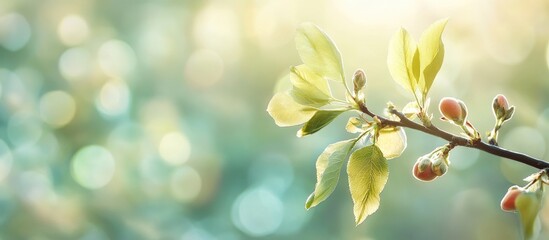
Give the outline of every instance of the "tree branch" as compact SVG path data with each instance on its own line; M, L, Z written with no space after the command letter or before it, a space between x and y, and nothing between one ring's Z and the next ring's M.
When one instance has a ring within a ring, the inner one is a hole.
M399 121L391 120L373 113L360 101L358 104L360 111L372 117L375 117L379 119L382 125L397 126L414 129L430 135L436 136L452 143L457 146L467 147L476 149L498 156L519 162L533 167L539 169L549 168L549 163L522 153L512 151L494 145L490 145L481 141L473 141L469 139L454 135L445 131L439 129L433 125L426 127L410 120L401 113L396 110L392 110L391 113L399 117Z

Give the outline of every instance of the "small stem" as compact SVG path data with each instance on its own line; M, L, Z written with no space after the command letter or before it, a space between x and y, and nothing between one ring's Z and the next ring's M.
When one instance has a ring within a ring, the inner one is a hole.
M470 137L472 137L470 138L474 137L474 134L472 134L469 128L465 125L460 125L461 129Z
M345 88L347 93L349 96L350 97L355 100L355 103L356 101L358 105L358 103L355 98L357 97L356 96L352 94L352 93L348 86L344 75L342 74L341 76L343 84Z
M370 117L377 117L383 125L399 126L413 129L444 139L456 146L460 146L477 149L491 154L497 156L516 161L533 167L539 169L549 168L549 163L522 153L516 152L492 145L490 145L479 140L475 141L458 136L439 129L433 125L426 127L410 120L401 113L393 109L391 113L399 117L400 121L393 121L373 113L362 103L358 103L359 110Z
M497 147L498 143L497 144L499 129L500 129L503 123L502 119L497 119L495 125L493 129L490 133L488 137L488 140L491 145L496 145Z

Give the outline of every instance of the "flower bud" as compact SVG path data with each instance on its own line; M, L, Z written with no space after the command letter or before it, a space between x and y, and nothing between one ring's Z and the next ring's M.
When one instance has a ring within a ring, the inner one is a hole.
M439 156L434 159L431 167L432 169L432 171L435 175L440 176L444 175L447 172L448 168L448 164L447 164L445 159L441 156Z
M433 166L431 166L433 173L435 173L439 177L445 174L448 170L448 164L447 164L444 162L440 162L436 164L434 163L433 162Z
M462 101L455 98L447 97L444 98L440 100L439 109L442 115L448 120L458 125L463 125L466 121L467 114L467 110L466 106Z
M430 159L426 156L421 156L416 162L413 167L413 174L416 179L423 181L431 181L437 177L437 175L432 172L432 163Z
M432 163L430 159L426 156L421 156L417 161L418 165L418 169L420 172L424 172L426 170L431 167Z
M516 207L515 202L517 197L524 192L524 189L518 186L514 185L515 186L510 187L505 195L502 199L501 204L500 202L501 209L505 211L512 212L516 210Z
M361 69L359 69L355 71L353 78L354 89L355 93L357 93L365 86L366 82L366 77L365 72Z
M504 95L500 94L499 94L495 96L493 100L493 112L497 119L503 119L507 118L507 113L509 110L509 104L507 99Z

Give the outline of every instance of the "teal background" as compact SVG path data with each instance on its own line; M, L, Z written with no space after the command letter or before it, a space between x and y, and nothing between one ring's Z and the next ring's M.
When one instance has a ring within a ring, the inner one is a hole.
M408 147L403 156L389 161L390 175L377 212L355 228L346 175L342 173L339 186L330 198L316 208L306 211L303 204L315 185L315 159L328 144L353 137L344 131L345 122L352 114L345 114L317 134L300 139L294 136L299 127L278 128L265 110L277 80L288 72L289 66L301 64L293 42L295 30L301 22L313 21L332 37L342 54L347 78L359 67L367 72L367 105L380 114L387 100L402 108L411 97L391 79L386 65L387 43L400 26L405 27L417 39L429 24L441 18L450 18L443 37L447 56L431 91L431 112L438 118L437 103L443 96L461 98L468 105L470 120L482 133L489 131L494 124L490 103L496 94L503 93L517 109L514 118L503 127L500 137L501 146L543 159L548 159L549 114L548 47L549 4L545 1L372 1L342 0L299 1L283 0L176 1L4 0L0 4L0 239L9 239L383 239L518 239L521 231L517 215L499 210L499 202L509 185L525 183L521 180L535 169L470 149L457 148L450 154L451 165L447 174L433 182L423 183L414 179L410 171L416 159L445 142L415 131L407 131ZM543 229L540 239L549 238L549 211L539 213ZM435 119L436 126L458 134L458 129Z

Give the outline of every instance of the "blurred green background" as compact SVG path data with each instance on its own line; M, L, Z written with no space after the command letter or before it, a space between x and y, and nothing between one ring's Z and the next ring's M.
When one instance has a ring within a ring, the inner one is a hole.
M411 169L416 159L445 142L413 131L408 131L408 148L405 154L389 162L390 178L382 196L380 209L360 226L355 227L345 173L332 197L312 210L306 211L303 204L315 185L315 159L328 144L352 137L343 130L348 113L317 134L300 139L295 137L296 128L278 128L265 110L277 79L286 74L289 66L300 64L293 41L294 31L301 22L313 21L331 36L341 50L348 78L358 68L364 68L368 76L368 106L380 113L388 100L401 107L409 100L407 93L392 81L386 66L387 43L399 26L407 28L416 39L431 22L446 17L450 19L444 34L446 59L431 91L433 106L445 95L460 98L468 104L471 120L482 133L490 130L494 122L490 108L493 96L502 92L517 109L514 119L503 127L499 140L502 146L545 159L549 159L549 76L547 60L549 2L542 0L523 1L497 0L438 1L280 0L175 1L85 0L2 0L0 8L0 239L361 239L517 239L521 235L517 215L499 210L499 200L510 185L517 184L534 169L469 149L458 148L451 153L452 164L447 175L429 183L420 183L411 176ZM540 239L549 238L549 210L541 213L544 230ZM458 130L437 120L438 126L451 131ZM439 118L435 107L430 110Z

